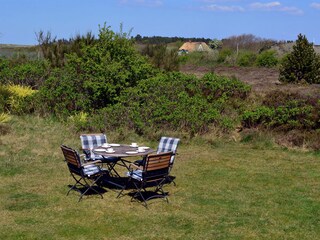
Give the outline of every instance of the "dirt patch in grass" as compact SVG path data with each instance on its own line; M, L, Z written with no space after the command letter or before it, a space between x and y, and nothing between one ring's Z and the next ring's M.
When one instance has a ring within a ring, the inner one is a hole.
M283 84L278 80L279 76L279 70L275 68L246 67L228 66L207 67L203 66L197 66L185 65L180 68L181 72L189 74L194 74L199 77L200 77L207 73L212 72L217 73L215 74L232 77L233 76L246 83L252 86L253 91L259 94L263 95L268 92L275 90L298 93L307 96L313 96L320 97L320 84L305 85L295 84Z

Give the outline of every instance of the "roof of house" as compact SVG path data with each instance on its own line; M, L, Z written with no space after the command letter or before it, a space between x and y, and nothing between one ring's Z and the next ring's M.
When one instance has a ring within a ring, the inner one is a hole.
M185 50L190 52L197 51L211 51L211 48L204 42L187 42L183 44L179 49L180 50Z

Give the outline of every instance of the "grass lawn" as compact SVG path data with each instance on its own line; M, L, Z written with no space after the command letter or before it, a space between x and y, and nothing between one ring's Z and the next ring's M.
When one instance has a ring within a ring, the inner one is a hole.
M178 149L179 154L172 172L176 177L177 186L171 185L164 187L170 194L168 204L160 199L150 201L148 210L136 202L130 202L129 195L116 200L117 193L107 189L103 200L97 196L87 196L78 204L78 195L74 192L66 196L68 184L73 183L66 166L59 145L64 144L80 149L80 136L66 127L54 121L33 117L20 117L12 119L10 133L0 137L0 239L317 239L320 235L320 156L316 154L283 149L276 147L265 147L254 144L216 142L212 144L202 143L182 143ZM135 139L136 142L143 143L153 147L157 147L157 142L147 142L142 139ZM107 133L110 142L118 141L115 133ZM134 140L129 137L120 143L129 143Z

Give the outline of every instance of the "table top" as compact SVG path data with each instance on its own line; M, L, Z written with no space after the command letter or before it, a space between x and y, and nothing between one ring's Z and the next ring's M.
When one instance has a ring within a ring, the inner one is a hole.
M155 150L145 146L135 146L128 145L122 144L108 144L107 146L105 145L100 146L93 149L94 153L102 156L111 157L126 157L141 156L145 156L151 153L155 152ZM111 149L114 151L109 152L107 151Z

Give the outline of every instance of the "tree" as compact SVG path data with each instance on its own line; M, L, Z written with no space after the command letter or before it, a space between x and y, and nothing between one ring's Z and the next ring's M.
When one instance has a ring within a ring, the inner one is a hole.
M264 39L251 34L243 34L236 36L232 36L226 39L222 39L223 48L229 48L233 50L243 49L243 50L259 52L269 49L270 47L276 43L274 40L268 39Z
M293 47L293 51L286 56L283 61L280 67L280 71L279 80L283 82L296 83L301 83L305 82L310 83L320 83L320 57L316 53L313 47L313 44L308 42L307 38L303 35L299 33L296 43Z

